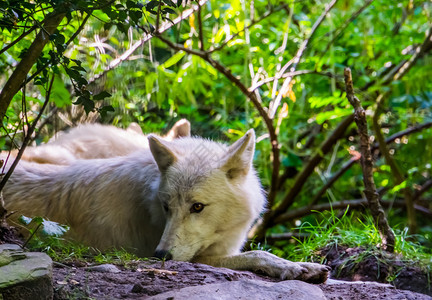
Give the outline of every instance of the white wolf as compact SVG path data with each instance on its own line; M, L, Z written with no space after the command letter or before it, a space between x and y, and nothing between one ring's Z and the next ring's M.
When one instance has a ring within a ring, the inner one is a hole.
M188 137L166 141L154 135L148 137L150 149L143 149L127 156L104 159L78 160L69 166L41 164L21 161L7 183L3 193L6 209L20 212L28 216L45 216L52 220L69 225L75 238L97 248L121 247L133 250L139 255L144 257L154 255L160 258L197 262L234 269L257 271L284 279L297 279L315 282L325 282L329 271L328 267L313 263L297 263L288 261L264 251L240 252L252 224L264 209L265 197L252 165L255 143L254 130L249 130L243 137L230 146L199 138Z
M46 144L34 147L27 147L23 153L22 160L51 164L64 165L69 165L77 159L83 159L106 158L127 155L142 148L148 148L148 141L147 136L143 134L138 124L132 123L127 130L108 125L96 124L83 124L68 131L60 134L57 138L51 140ZM163 138L166 140L172 140L177 138L190 136L190 123L185 118L177 122ZM11 155L16 156L17 152L16 149Z

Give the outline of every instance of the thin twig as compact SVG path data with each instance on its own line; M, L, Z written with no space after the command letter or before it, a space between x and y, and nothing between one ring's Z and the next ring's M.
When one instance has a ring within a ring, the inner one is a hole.
M355 209L368 208L368 203L367 199L354 199L352 200L343 200L334 202L330 202L318 204L311 206L303 207L293 210L289 211L278 217L275 221L276 224L281 224L293 221L315 213L320 212L331 210L348 209L346 208ZM401 200L396 201L380 201L381 205L386 208L390 207L394 207L405 208L405 203ZM431 211L420 205L415 205L416 210L426 215L431 215Z
M337 29L336 28L336 33L327 45L323 53L327 53L332 44L339 38L344 31L349 25L351 23L374 1L375 0L366 0L363 5L357 11L353 13L349 19L347 19L343 25Z
M287 232L289 233L282 233L272 234L266 237L266 243L271 244L278 241L284 241L292 239L301 240L303 240L311 236L310 235L309 233Z
M251 92L254 91L263 85L272 82L276 80L284 79L289 77L293 77L301 75L309 74L325 76L331 78L335 78L340 79L340 82L343 82L343 77L339 75L334 74L330 72L321 72L313 70L301 70L297 71L285 73L280 77L277 76L266 78L252 85L249 89Z
M136 42L127 50L121 55L115 59L110 62L107 68L106 68L100 73L94 76L88 80L89 84L93 84L97 80L105 76L108 72L112 70L116 67L121 63L126 60L140 47L148 41L154 36L162 33L183 20L187 18L196 11L197 11L199 7L205 4L209 0L200 0L197 5L192 5L192 7L185 11L178 17L171 22L167 21L163 23L158 30L152 34L144 34L142 38Z
M27 133L24 139L21 147L14 161L6 174L5 174L0 183L0 193L17 165L23 154L25 149L30 141L33 133L37 125L37 124L49 102L49 101L55 76L54 73L49 84L49 87L47 92L45 101L38 114L32 124L28 129Z
M421 186L420 190L416 191L416 192L413 197L414 201L419 200L422 195L427 191L432 188L432 180L428 180Z
M312 39L315 33L329 12L334 6L338 0L332 0L326 7L324 11L317 20L312 27L309 36L303 42L294 57L282 67L280 71L276 74L275 78L281 78L290 66L290 72L296 71L297 66L306 50L309 43ZM269 115L272 120L280 103L283 95L285 94L292 80L292 77L287 77L284 81L280 90L275 100L274 100L269 108Z
M218 51L219 51L225 47L230 41L237 37L241 33L259 23L273 14L273 13L281 11L281 10L286 8L289 6L286 4L273 8L271 8L258 19L253 19L249 25L245 26L240 30L232 35L228 38L224 40L224 41L220 46L213 48L211 48L208 52L208 53L212 53Z
M326 183L315 195L309 205L313 205L316 204L328 188L329 188L349 169L361 158L359 157L351 157L349 161L344 164ZM389 144L395 141L395 140L411 134L416 133L425 129L432 127L432 122L428 122L423 124L409 128L405 130L398 132L387 138L385 141L386 144ZM378 149L378 143L376 143L372 146L371 151L373 152Z
M35 25L28 30L23 33L17 38L9 44L2 49L0 51L0 55L7 51L7 50L13 46L21 40L26 36L35 30L38 27Z
M43 65L34 73L22 83L21 88L25 87L23 86L30 82L35 78L52 63L51 62L50 60ZM91 14L87 14L83 21L76 32L72 35L66 43L65 42L66 47L70 45L70 44L78 35L83 29L86 23L91 16Z
M203 33L202 17L201 12L202 10L200 5L198 4L199 7L197 13L198 24L198 28L199 42L200 42L199 47L201 51L205 51L205 47Z

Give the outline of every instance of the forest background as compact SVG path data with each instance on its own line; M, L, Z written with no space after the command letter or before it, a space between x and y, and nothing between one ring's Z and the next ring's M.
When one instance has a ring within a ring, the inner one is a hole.
M57 132L85 122L100 122L125 128L132 122L137 122L145 132L165 132L181 117L191 121L193 135L229 142L236 140L250 127L258 134L254 162L269 200L268 210L253 232L250 247L270 249L281 256L296 259L313 256L316 249L331 244L374 247L382 242L376 221L369 212L364 192L358 129L345 91L344 68L351 67L355 93L365 108L374 163L373 177L390 225L396 235L396 251L430 257L432 242L432 112L432 58L432 4L428 1L355 1L351 0L313 1L189 1L153 0L148 2L134 1L45 0L29 1L0 1L0 117L2 121L0 146L3 151L47 142ZM8 177L4 175L1 188Z

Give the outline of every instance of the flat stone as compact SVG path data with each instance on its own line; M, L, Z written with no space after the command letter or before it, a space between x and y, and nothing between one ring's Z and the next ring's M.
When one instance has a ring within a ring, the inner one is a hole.
M278 299L309 300L311 299L322 300L326 299L321 289L314 285L295 280L290 280L279 282L270 282L254 280L243 280L236 281L188 287L160 294L146 299L159 300L173 299L178 300L199 300L203 299L210 300L230 300L234 299L239 300L249 300L254 299L271 300Z
M347 281L328 279L326 283L318 285L324 292L328 300L344 299L363 300L363 299L374 300L382 300L384 294L386 300L432 300L432 297L427 295L410 291L397 289L393 286L389 284L367 281Z
M100 264L102 265L91 266L84 268L89 271L108 273L118 273L122 271L116 266L112 264Z
M23 252L18 245L4 244L0 246L0 295L5 299L11 300L20 299L52 299L53 295L52 276L52 261L50 257L44 253L34 252Z

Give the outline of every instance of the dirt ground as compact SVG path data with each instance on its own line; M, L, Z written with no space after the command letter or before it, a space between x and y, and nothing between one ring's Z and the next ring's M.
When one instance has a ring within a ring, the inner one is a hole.
M127 267L121 266L114 268L106 267L99 270L86 267L78 267L56 264L54 270L55 299L135 299L139 298L144 299L150 296L185 287L246 279L255 279L267 281L278 281L271 278L244 271L235 271L223 268L216 268L201 264L182 262L169 261L162 264L162 262L149 261L147 262L132 262ZM328 299L336 300L347 299L401 299L415 300L432 299L430 296L405 290L399 290L389 286L361 283L353 285L342 286L328 283L319 285Z
M170 261L163 263L159 261L133 261L121 266L90 266L82 262L63 264L55 262L53 270L54 299L143 299L155 295L184 287L251 279L267 281L277 281L276 279L244 271L238 271L222 268L215 268L207 265ZM369 281L370 283L359 282L345 285L328 283L318 285L329 300L361 300L365 299L408 300L432 300L431 274L427 274L419 268L396 257L385 257L375 254L365 254L365 250L360 248L330 247L321 251L321 255L325 256L327 264L332 267L330 278L351 281ZM15 231L3 229L0 235L2 242L20 243ZM373 282L385 282L393 276L392 284L397 287L379 285Z
M321 250L321 255L326 257L326 264L332 267L331 277L342 280L353 281L371 281L383 283L390 283L398 289L414 291L432 296L432 274L427 272L418 266L412 261L406 261L402 258L396 255L379 252L370 251L360 248L349 248L341 246L332 246L325 249Z

